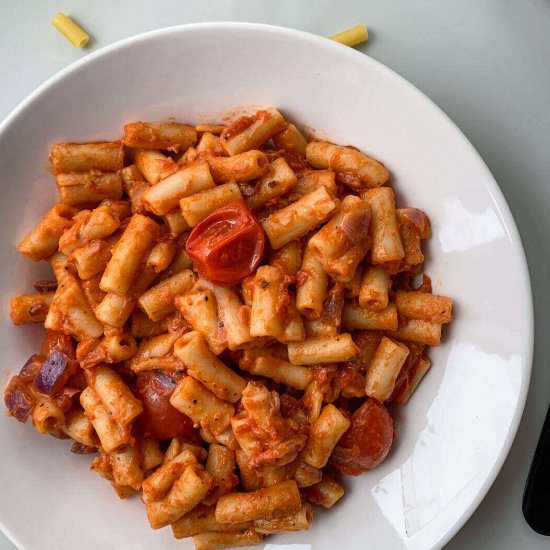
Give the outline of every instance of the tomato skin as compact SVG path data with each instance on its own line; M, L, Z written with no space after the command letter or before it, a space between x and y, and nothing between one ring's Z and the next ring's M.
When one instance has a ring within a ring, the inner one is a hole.
M244 200L239 199L216 210L193 229L186 243L186 250L193 260L195 269L206 278L215 282L228 285L233 285L238 283L253 272L259 264L263 256L265 245L265 233L248 208Z
M140 419L144 432L157 439L167 439L185 436L193 432L193 424L191 419L177 410L170 404L169 400L176 386L176 382L162 371L152 371L139 374L136 386L136 392L143 405L143 412Z
M348 430L339 441L330 459L330 463L344 473L350 475L359 475L374 468L384 460L389 452L394 438L393 421L384 405L373 398L369 398L360 408L355 411L351 417L351 424Z

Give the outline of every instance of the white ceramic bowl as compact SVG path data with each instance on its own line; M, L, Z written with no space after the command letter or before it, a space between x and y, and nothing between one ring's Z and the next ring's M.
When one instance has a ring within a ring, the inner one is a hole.
M4 311L11 295L30 290L32 281L48 271L16 254L16 244L55 199L54 179L47 168L48 151L54 142L117 139L125 122L136 120L216 121L234 107L275 105L293 121L321 132L337 143L355 145L383 161L390 170L400 203L425 209L434 223L426 270L433 276L435 291L454 297L457 315L441 346L430 353L434 366L396 422L397 439L389 458L377 469L358 478L346 479L347 495L333 510L318 514L311 531L268 538L265 545L302 544L294 548L332 549L342 543L346 548L423 549L442 547L470 516L489 489L511 446L524 406L531 368L533 327L530 286L522 245L508 207L490 172L466 138L438 108L405 80L367 56L322 38L297 31L261 25L224 23L183 26L152 32L111 45L62 71L32 94L0 127L0 173L2 177L1 284ZM154 532L149 529L142 504L137 499L119 502L108 483L88 471L90 458L69 454L67 442L37 435L31 428L1 416L2 472L0 479L0 521L5 532L20 548L45 550L62 548L109 549L191 548L190 543L172 540L170 529ZM38 346L40 331L29 327L14 328L3 314L0 324L4 384Z

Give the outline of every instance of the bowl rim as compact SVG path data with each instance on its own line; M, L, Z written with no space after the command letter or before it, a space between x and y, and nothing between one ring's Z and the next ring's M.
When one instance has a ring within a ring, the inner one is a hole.
M371 65L406 88L420 100L426 103L446 122L449 127L477 159L480 167L484 170L491 198L505 224L506 230L522 261L518 267L522 279L523 291L522 301L526 303L526 317L524 324L526 332L526 360L523 374L524 382L520 389L516 408L506 437L501 448L500 453L477 495L450 529L434 543L432 550L440 549L448 543L466 523L477 509L494 483L509 453L518 431L525 407L532 374L534 350L534 311L532 290L525 250L514 217L501 189L486 163L465 134L441 107L409 81L382 63L364 53L321 36L302 30L262 23L225 21L181 24L155 29L124 38L98 49L71 63L54 74L23 99L0 123L0 136L16 123L19 116L38 99L49 88L73 72L90 63L113 52L153 38L203 29L221 31L235 29L243 31L261 31L290 36L312 43L319 47L330 48L338 51L341 56ZM18 539L4 524L0 516L0 529L13 544L19 547Z

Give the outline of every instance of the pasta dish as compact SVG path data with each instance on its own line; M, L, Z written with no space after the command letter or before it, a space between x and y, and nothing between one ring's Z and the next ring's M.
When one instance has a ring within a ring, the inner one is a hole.
M397 204L386 166L355 148L309 139L273 107L222 125L140 122L126 124L121 141L54 145L50 158L60 199L19 244L19 252L31 260L50 263L52 279L35 281L34 292L11 299L11 318L16 325L39 323L46 328L42 346L11 379L4 394L8 414L24 424L30 417L37 432L70 441L72 453L94 454L91 469L110 482L120 499L139 494L152 529L170 527L176 539L191 537L197 550L258 544L268 534L309 529L316 506L331 508L344 496L343 475L357 476L375 468L388 456L394 439L393 413L406 403L431 365L426 350L440 343L443 325L452 321L452 299L432 293L431 279L423 273L423 242L430 237L430 219L421 209Z

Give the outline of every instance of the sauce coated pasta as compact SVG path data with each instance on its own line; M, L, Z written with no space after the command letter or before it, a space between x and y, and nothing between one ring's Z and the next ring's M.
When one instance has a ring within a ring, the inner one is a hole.
M42 346L10 381L3 395L9 415L24 423L30 418L37 432L72 441L71 452L94 455L91 468L109 482L122 500L139 492L152 529L171 528L176 539L191 537L197 550L257 544L275 532L309 530L316 507L332 508L344 495L341 475L361 475L380 464L391 450L395 430L390 412L406 403L431 366L426 349L440 344L443 326L452 320L453 300L433 294L429 276L414 284L424 267L423 241L430 237L430 220L422 210L397 204L385 165L357 149L308 139L273 107L222 126L137 121L126 125L121 142L54 145L50 157L60 198L21 242L17 249L30 260L50 262L53 278L35 282L35 291L11 299L11 317L15 325L41 323L46 330Z

